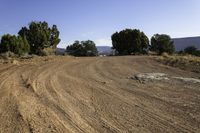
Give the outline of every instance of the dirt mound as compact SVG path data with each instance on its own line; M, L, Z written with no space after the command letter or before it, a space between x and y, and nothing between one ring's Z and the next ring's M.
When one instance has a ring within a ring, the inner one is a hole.
M124 132L150 132L155 133L164 132L199 132L200 126L200 85L191 83L176 79L172 82L168 81L156 80L156 82L148 82L142 84L127 77L140 73L145 75L139 75L138 78L146 76L152 79L152 75L146 73L153 73L153 78L158 79L163 76L166 77L162 73L175 77L184 77L198 79L199 74L178 69L161 64L149 57L130 56L120 57L90 58L59 57L51 56L49 57L36 57L29 59L22 59L18 60L18 65L15 63L0 64L0 131L8 133L25 132L37 133L52 132L58 132L77 133L82 132L93 133L97 132L101 133Z

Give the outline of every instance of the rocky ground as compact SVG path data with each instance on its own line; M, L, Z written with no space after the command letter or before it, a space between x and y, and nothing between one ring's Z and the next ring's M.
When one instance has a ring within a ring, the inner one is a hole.
M0 66L0 132L5 133L28 132L32 133L41 132L65 132L67 133L72 132L76 133L80 132L93 133L97 132L102 133L126 132L163 133L173 133L177 132L196 133L200 132L200 84L199 80L200 76L197 72L180 69L177 67L168 66L163 63L158 62L154 57L148 57L138 56L81 58L69 57L36 57L32 59L22 60L17 60L1 61Z

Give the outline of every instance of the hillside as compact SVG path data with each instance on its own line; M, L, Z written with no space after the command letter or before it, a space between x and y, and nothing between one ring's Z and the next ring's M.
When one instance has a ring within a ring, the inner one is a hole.
M59 55L64 55L65 53L65 49L63 48L57 48L56 50L56 54Z
M185 49L186 47L190 46L194 46L199 49L200 49L200 37L188 37L186 38L175 38L173 39L176 50L176 51L180 51Z
M98 49L99 54L105 55L109 55L112 54L112 50L111 47L107 46L97 46L97 51Z

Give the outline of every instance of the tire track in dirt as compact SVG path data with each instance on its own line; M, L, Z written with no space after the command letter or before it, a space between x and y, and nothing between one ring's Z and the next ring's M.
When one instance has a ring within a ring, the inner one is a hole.
M0 122L0 131L7 132L80 132L144 132L198 132L200 128L200 121L198 121L200 114L196 111L200 106L199 100L200 100L198 85L187 85L181 86L179 82L175 82L173 88L176 90L174 94L169 82L155 82L142 84L129 78L132 74L148 72L163 72L169 74L173 74L176 76L188 76L187 72L182 70L165 66L158 63L149 57L134 57L128 56L126 57L86 58L61 58L57 57L52 61L28 63L18 65L2 65L2 69L0 69L1 103L0 104L0 120L5 122ZM190 93L185 93L191 86L195 89L190 89ZM171 98L179 96L176 101L172 101ZM184 100L186 104L193 103L188 107L184 106ZM190 73L190 75L195 77L196 73ZM191 94L197 94L191 98Z
M194 130L190 130L191 126L190 126L186 128L181 125L182 124L178 125L174 126L174 125L170 119L167 120L167 117L165 117L161 115L155 115L159 112L152 112L150 107L146 108L148 107L144 108L141 108L140 112L145 112L143 113L149 117L149 118L146 119L152 119L152 118L156 120L157 121L159 121L159 123L163 123L163 126L169 127L169 125L172 129L173 128L178 131L182 129L184 130L182 131L189 132L194 132ZM123 100L125 104L127 102L128 104L128 101L131 106L131 104L133 105L135 104L135 106L138 106L137 103L133 103L135 102L131 103L132 102L127 99L126 100L125 96L121 97L119 96L121 95L117 95L118 98L122 98L119 100ZM97 62L96 64L98 64L97 66L100 68L104 68L102 66L107 64L109 63L104 63L103 65L99 65ZM118 81L115 81L115 87L118 82L119 84L119 78ZM95 72L102 72L99 68L98 70ZM140 95L137 91L135 94ZM110 88L110 90L114 90L114 88ZM148 98L147 96L149 95L147 95L143 98ZM116 75L116 77L121 77L118 75ZM105 70L111 70L109 69L102 69ZM105 73L108 73L106 74L110 73L106 71ZM102 77L105 77L105 75L102 75ZM115 74L111 73L112 76ZM118 93L121 94L122 94L122 92ZM120 82L119 86L121 84ZM120 90L119 87L118 90ZM153 98L151 97L150 97L151 99ZM168 124L168 125L165 124L169 123ZM114 92L113 95L114 97ZM97 77L99 77L98 75Z

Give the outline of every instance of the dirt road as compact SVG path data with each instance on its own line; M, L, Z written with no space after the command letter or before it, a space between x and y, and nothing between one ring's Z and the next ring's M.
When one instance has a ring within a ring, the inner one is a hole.
M128 56L126 57L81 58L65 57L54 57L47 59L39 59L26 62L22 62L15 64L0 64L0 132L5 133L19 133L28 132L35 133L56 132L77 133L81 132L90 133L113 133L117 132L124 133L144 132L145 133L186 132L191 133L196 132L200 132L200 83L184 82L181 80L172 79L166 80L153 80L141 82L130 78L136 74L141 73L147 73L158 72L167 74L171 76L176 76L200 79L200 74L189 72L160 64L150 57L134 57Z

